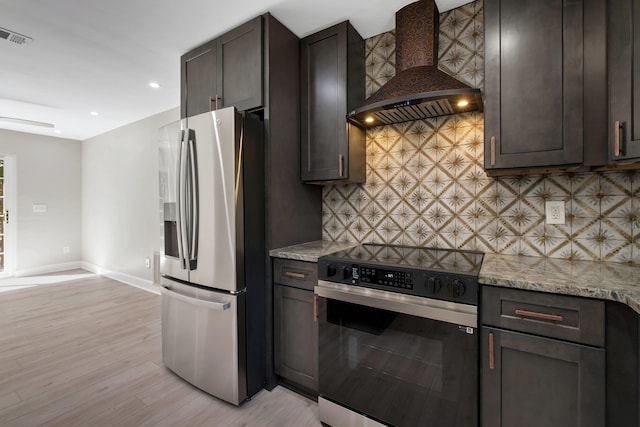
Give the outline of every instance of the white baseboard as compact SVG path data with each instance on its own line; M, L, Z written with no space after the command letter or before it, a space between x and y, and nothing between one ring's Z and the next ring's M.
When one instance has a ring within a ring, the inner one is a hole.
M144 279L124 273L108 270L90 263L82 261L82 268L95 273L132 286L139 288L158 295L161 293L158 285L154 285L151 280Z
M24 269L16 270L13 275L15 277L20 277L36 275L56 272L74 269L84 268L81 261L73 261L75 262L70 262L55 264L46 265Z
M158 285L154 285L153 281L144 279L119 272L108 270L90 263L83 261L75 261L65 263L53 264L24 269L16 270L13 275L15 277L20 277L38 275L76 269L83 269L112 279L147 291L160 296L160 290Z

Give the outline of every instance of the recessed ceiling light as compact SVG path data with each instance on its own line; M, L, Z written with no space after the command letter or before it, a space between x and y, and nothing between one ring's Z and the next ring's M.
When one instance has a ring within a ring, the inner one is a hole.
M160 86L160 84L156 82L150 82L149 85L151 88L158 89Z
M94 116L98 116L99 114L98 112L94 111L93 111L89 113L91 114L90 115Z
M54 132L56 134L61 134L62 132L61 130L55 129Z

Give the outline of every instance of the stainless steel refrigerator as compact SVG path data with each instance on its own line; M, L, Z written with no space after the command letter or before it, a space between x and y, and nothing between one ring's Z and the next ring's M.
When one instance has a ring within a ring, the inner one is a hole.
M162 352L164 365L195 386L223 400L237 405L261 389L265 381L265 228L263 124L259 117L249 114L240 114L231 107L191 117L160 128L160 202L161 218Z

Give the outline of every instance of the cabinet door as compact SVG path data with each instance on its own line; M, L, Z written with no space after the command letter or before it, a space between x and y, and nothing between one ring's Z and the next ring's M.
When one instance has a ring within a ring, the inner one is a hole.
M218 75L218 86L220 90L222 104L226 107L233 106L242 111L259 107L263 105L262 88L263 67L262 52L262 17L260 16L230 31L219 38L218 53L218 61L221 65L221 70Z
M608 42L609 50L610 117L609 122L610 146L610 160L615 161L634 159L640 159L640 0L611 0L609 11L609 38Z
M583 159L583 0L484 0L485 36L485 169L556 166L581 163Z
M482 357L481 411L482 425L496 427L529 427L549 426L578 427L605 426L605 350L537 336L484 327L482 331Z
M217 59L218 61L217 46L217 41L213 40L181 56L181 118L190 117L208 111L212 108L211 103L215 98L218 93L216 88L218 76Z
M302 177L303 181L331 180L345 178L345 163L348 154L346 117L347 111L347 24L343 23L319 32L302 40L301 45L301 93Z
M274 361L276 374L313 392L317 392L317 324L314 311L314 292L275 284L274 289Z

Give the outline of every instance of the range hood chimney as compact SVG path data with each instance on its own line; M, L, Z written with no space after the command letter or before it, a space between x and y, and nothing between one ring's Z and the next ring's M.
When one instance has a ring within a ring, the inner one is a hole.
M420 0L404 7L396 12L396 75L370 97L359 107L348 115L348 119L355 124L366 127L410 121L477 110L482 111L483 107L480 89L472 88L438 69L437 65L438 55L438 37L439 13L434 0Z

